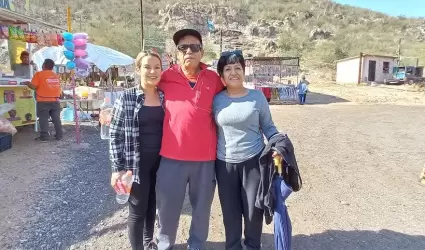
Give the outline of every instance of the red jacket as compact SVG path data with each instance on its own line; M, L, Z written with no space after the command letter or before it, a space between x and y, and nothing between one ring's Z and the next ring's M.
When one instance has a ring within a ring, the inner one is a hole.
M224 88L218 75L214 72L208 69L205 64L201 64L202 69L197 79L196 86L192 89L187 78L186 78L179 65L174 65L162 73L161 81L158 87L164 92L165 98L165 112L162 145L160 154L165 157L177 160L192 161L208 161L216 159L216 146L217 142L216 127L212 113L213 97Z

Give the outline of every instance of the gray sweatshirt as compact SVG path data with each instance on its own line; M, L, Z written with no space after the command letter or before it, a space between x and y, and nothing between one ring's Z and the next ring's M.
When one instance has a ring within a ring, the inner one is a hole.
M262 91L250 89L247 95L239 98L234 98L227 96L227 92L223 91L215 96L213 104L213 110L214 116L217 126L218 139L217 146L217 158L230 163L239 163L247 160L253 157L262 151L265 145L263 134L270 140L270 137L278 132L272 120L269 106L265 97Z

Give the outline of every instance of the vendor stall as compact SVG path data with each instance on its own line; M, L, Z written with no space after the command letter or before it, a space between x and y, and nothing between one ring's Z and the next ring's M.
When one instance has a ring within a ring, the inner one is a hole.
M134 64L134 59L131 57L118 51L103 46L87 43L87 47L86 49L88 56L85 60L91 63L104 73L113 66L126 66ZM57 47L46 47L41 49L32 55L32 59L37 66L41 65L44 59L48 58L53 60L56 65L65 65L68 61L65 57L63 53L64 49L61 45Z
M269 98L271 103L285 104L288 103L297 103L297 98L296 85L298 81L299 69L299 57L255 57L246 59L245 86L249 88L258 89L262 90L268 100Z
M65 29L30 17L16 11L13 4L6 0L0 7L0 46L9 48L1 52L8 52L9 61L0 61L0 105L6 103L13 104L14 108L2 116L10 121L15 127L32 124L36 124L36 104L34 98L34 93L26 84L30 81L34 71L33 65L21 63L19 56L23 50L31 54L31 44L37 44L43 46L58 46L59 42L57 32ZM30 74L24 75L17 74L16 68L28 67ZM35 24L40 27L45 27L47 30L31 30L30 24Z
M77 92L77 97L87 99L91 102L86 102L87 106L89 106L96 110L103 102L105 97L112 102L117 98L121 89L113 85L113 78L120 76L125 76L133 71L134 59L131 57L118 51L102 46L87 43L87 47L86 50L88 55L85 60L91 64L93 71L100 71L101 74L106 77L108 83L104 86L99 87L107 87L107 89L91 89L87 98ZM68 61L65 57L63 51L63 46L57 47L45 47L36 52L32 57L32 59L37 66L42 64L43 61L47 58L52 59L56 65L65 65ZM97 91L94 95L90 95L93 91ZM88 88L80 88L84 90Z
M36 109L35 102L33 96L33 91L25 85L26 79L3 77L0 80L0 105L5 103L14 104L14 109L10 110L8 113L3 115L6 119L10 121L15 127L32 124L36 123Z

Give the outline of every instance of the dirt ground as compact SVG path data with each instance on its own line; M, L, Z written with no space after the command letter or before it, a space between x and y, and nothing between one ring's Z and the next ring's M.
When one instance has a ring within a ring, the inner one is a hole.
M407 249L416 250L425 249L425 187L419 184L418 177L425 163L425 134L423 130L425 119L425 96L420 93L373 87L312 86L307 101L308 105L271 106L273 118L279 129L288 134L294 144L304 183L302 190L291 195L288 201L289 211L293 226L293 250L385 249L394 250ZM110 172L106 142L100 140L95 128L86 124L83 128L83 140L91 144L89 149L72 150L73 136L73 127L66 126L65 141L40 144L33 140L34 134L29 127L14 135L14 148L0 154L0 179L3 189L0 195L0 249L129 249L126 228L126 208L115 204L113 191L107 186ZM210 227L207 249L224 249L224 232L219 201L216 194L211 214ZM191 209L187 200L182 212L178 236L177 249L184 249L189 230ZM264 225L263 249L273 249L273 229L271 225ZM372 99L375 94L379 101Z

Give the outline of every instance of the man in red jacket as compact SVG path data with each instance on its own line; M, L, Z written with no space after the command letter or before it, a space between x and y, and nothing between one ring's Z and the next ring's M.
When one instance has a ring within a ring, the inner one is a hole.
M174 65L163 72L159 87L165 93L165 115L161 153L162 159L157 175L156 193L159 223L158 240L158 250L171 250L175 242L177 229L183 203L185 198L186 188L188 184L190 202L193 209L190 235L188 241L189 249L202 249L208 235L209 221L210 212L216 184L214 167L216 156L216 127L212 114L212 105L214 96L224 88L218 75L214 72L208 69L206 65L200 62L204 52L201 35L198 31L190 29L183 29L174 34L173 39L177 48L180 65Z

